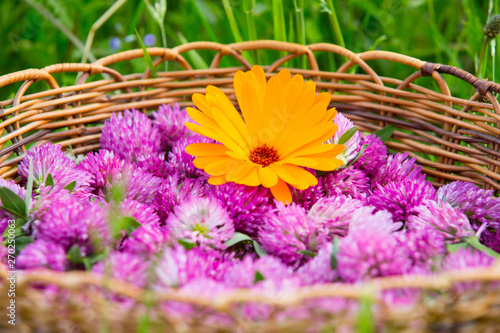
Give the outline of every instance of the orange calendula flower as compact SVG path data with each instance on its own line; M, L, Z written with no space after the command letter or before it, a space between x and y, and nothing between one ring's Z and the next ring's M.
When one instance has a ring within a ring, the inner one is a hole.
M324 171L331 171L342 165L344 161L334 158L345 150L345 146L324 143L336 133L337 126L332 122L336 115L336 109L327 110L331 97L329 93L315 94L315 83L311 81L304 82L302 75L291 75L287 69L283 70L266 82L265 74L261 66L254 66L251 71L245 72L239 71L234 76L234 88L243 118L226 95L218 87L210 86L206 87L206 95L194 94L193 101L197 109L187 108L188 115L198 124L186 123L187 127L193 131L221 143L195 143L186 147L186 152L196 157L193 164L210 175L208 183L216 185L232 182L249 186L263 186L270 189L275 198L284 203L292 203L292 196L288 185L303 190L318 183L317 178L303 167Z

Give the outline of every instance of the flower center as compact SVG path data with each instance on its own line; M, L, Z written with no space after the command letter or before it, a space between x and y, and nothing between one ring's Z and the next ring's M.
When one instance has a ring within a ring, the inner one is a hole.
M206 225L201 225L198 223L196 223L194 229L193 227L193 231L195 231L204 236L208 233L209 230Z
M262 165L264 167L266 167L275 162L279 159L278 153L275 149L268 147L265 145L256 148L252 151L249 158L251 162Z

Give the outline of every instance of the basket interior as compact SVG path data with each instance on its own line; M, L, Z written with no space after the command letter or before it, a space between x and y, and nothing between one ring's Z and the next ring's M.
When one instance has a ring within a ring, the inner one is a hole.
M63 149L72 149L75 154L83 154L99 148L100 132L104 122L112 113L134 108L146 113L162 104L178 102L182 106L190 106L192 93L203 93L208 84L221 88L237 105L231 81L236 71L249 69L251 65L241 54L244 50L271 49L278 56L274 63L264 67L269 76L286 67L293 73L300 73L307 79L316 81L318 91L329 91L332 95L331 105L350 118L361 131L372 132L392 124L397 128L387 145L393 152L406 151L420 163L435 186L440 186L454 180L470 181L484 188L500 192L500 119L498 102L490 91L479 93L470 85L471 98L467 100L452 96L447 82L435 67L417 59L389 52L375 51L355 54L336 45L320 44L305 46L289 43L270 41L260 41L227 45L205 42L190 43L173 49L153 48L147 50L155 58L154 65L161 69L162 62L176 63L172 71L158 73L158 77L152 77L149 69L142 73L122 75L116 70L123 62L140 60L144 55L142 50L131 50L105 57L92 64L57 64L38 70L28 70L0 77L0 86L23 82L14 98L0 102L2 118L0 125L0 176L9 179L17 178L17 165L31 146L50 141L61 144ZM372 62L394 63L413 69L408 77L381 77L369 66ZM213 52L214 57L209 69L193 69L184 56L186 52L200 49ZM336 53L346 60L334 73L319 69L315 56L326 52ZM75 72L76 84L69 86L60 86L55 78L62 72ZM48 90L30 94L30 86L38 80L47 82ZM242 66L220 67L222 57L231 57ZM308 69L289 67L300 62L293 58L307 58Z

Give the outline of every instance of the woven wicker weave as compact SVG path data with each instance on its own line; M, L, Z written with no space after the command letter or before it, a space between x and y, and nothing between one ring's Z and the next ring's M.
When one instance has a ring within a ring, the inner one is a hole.
M17 179L17 165L23 158L29 145L50 141L58 143L65 149L71 146L75 155L98 149L102 124L114 112L135 108L146 112L166 103L178 102L182 105L192 105L191 94L202 93L208 84L218 86L234 101L232 78L237 70L250 68L251 64L241 56L242 51L262 49L285 51L287 55L264 67L268 74L275 73L286 61L302 56L307 58L310 70L289 68L292 73L301 73L305 78L314 80L319 90L332 92L332 105L352 120L361 131L372 132L393 123L397 128L387 146L394 151L408 151L422 165L437 187L454 180L470 181L482 187L500 192L500 105L493 94L500 91L500 84L478 79L469 73L451 66L435 64L391 52L373 51L357 54L336 45L326 44L301 45L274 41L256 41L225 45L209 42L195 42L170 49L148 48L156 66L165 61L176 61L184 70L160 72L158 78L151 78L149 70L141 74L123 75L111 67L115 64L144 56L142 50L126 51L103 58L92 64L58 64L39 69L30 69L0 77L0 87L23 82L13 100L0 101L0 149L0 176L9 179ZM428 277L395 277L379 279L364 285L335 284L305 288L293 295L250 294L242 289L212 300L172 293L154 296L156 300L176 300L197 306L201 315L217 310L232 318L225 325L212 323L208 326L200 319L187 324L162 312L153 312L151 325L159 331L234 331L237 326L241 331L302 332L322 317L332 325L352 327L356 317L339 312L334 315L316 312L307 317L283 323L274 318L250 326L239 317L236 305L251 301L262 302L276 309L296 307L310 299L332 295L354 300L363 298L368 290L375 297L377 321L393 330L413 332L431 331L494 332L500 325L500 289L490 281L500 281L500 263L490 269ZM144 309L143 300L152 296L130 285L111 281L102 281L83 272L73 272L64 274L31 272L19 274L17 290L18 314L22 320L24 332L38 326L43 332L70 331L75 327L84 332L95 332L103 321L109 324L112 332L133 332ZM423 289L422 298L436 290L450 291L432 305L387 309L379 301L379 291L399 287ZM396 62L415 68L415 72L406 78L380 77L366 62L375 59ZM471 84L477 90L468 100L454 97L441 73L446 73ZM214 56L209 69L194 70L183 55L189 50L214 50ZM321 71L315 57L316 52L331 52L346 57L346 62L335 72ZM138 302L126 310L104 300L96 287L104 284L114 292L134 299ZM472 295L454 295L452 286L454 282L477 280L479 291ZM63 290L52 302L31 284L35 283L59 285ZM62 72L78 73L75 85L61 88L52 74ZM413 82L423 76L428 76L437 83L438 92L419 86ZM28 95L29 86L40 80L46 81L50 89ZM219 68L223 56L232 57L241 63L241 67ZM7 283L0 283L0 307L7 304ZM352 66L359 66L361 74L350 74ZM105 79L90 81L90 76L107 75ZM3 281L8 271L0 270ZM2 319L0 329L6 329Z

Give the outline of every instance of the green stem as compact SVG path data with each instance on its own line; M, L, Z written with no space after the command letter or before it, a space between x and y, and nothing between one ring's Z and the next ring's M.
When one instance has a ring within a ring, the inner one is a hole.
M162 40L162 44L164 48L167 48L167 42L166 33L164 25L160 25L160 28ZM168 61L166 61L164 62L165 66L165 71L168 72Z
M488 44L489 38L485 36L481 49L479 58L479 62L477 71L476 75L480 78L483 78L484 76L484 71L486 62L486 52Z
M87 56L90 52L94 37L97 30L116 12L127 0L118 0L91 26L85 45L85 51L83 54L81 61L83 63L87 63Z
M332 0L327 0L327 6L331 13L329 16L333 31L335 35L338 45L345 48L345 44L342 33L336 13L334 5Z

